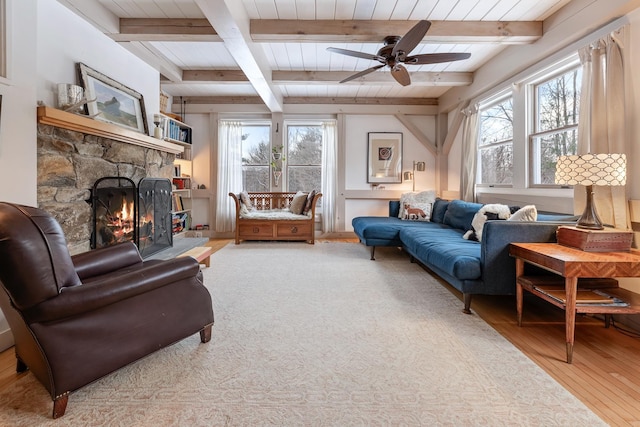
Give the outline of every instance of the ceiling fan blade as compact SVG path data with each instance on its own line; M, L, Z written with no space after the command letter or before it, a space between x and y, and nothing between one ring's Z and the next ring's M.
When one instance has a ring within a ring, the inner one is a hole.
M346 78L339 82L339 83L343 83L356 79L373 72L385 66L383 63L382 65L378 65L367 69L350 76Z
M462 60L470 58L471 54L469 53L434 53L432 54L423 54L412 56L407 57L404 62L406 64L429 64Z
M399 52L404 52L404 55L408 55L420 42L423 39L431 25L431 22L426 20L421 20L404 35L395 45L392 51L392 55L396 57ZM400 58L402 61L404 58Z
M411 84L410 76L406 68L400 64L396 64L391 70L391 74L397 82L404 86L407 86Z
M344 55L355 57L372 60L376 60L383 63L385 62L385 58L377 55L344 49L338 48L330 47L326 49L328 51Z

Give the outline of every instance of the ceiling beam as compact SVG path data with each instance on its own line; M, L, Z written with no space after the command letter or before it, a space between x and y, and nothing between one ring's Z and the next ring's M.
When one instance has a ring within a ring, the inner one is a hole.
M283 106L283 97L278 88L274 86L271 80L271 70L266 56L261 46L257 46L251 39L249 18L242 2L235 0L195 0L196 4L202 11L213 27L223 40L227 49L271 112L282 112Z
M380 42L387 35L403 35L419 21L315 20L251 20L251 35L254 41L259 42ZM520 44L531 43L543 36L543 21L431 21L432 24L423 42L452 43L489 43Z
M120 18L119 23L119 33L108 35L113 39L117 41L191 41L214 42L222 42L221 38L216 32L207 19L145 18Z
M387 35L403 35L418 21L342 20L250 20L251 40L258 42L366 42L379 43ZM422 41L426 42L451 43L488 43L521 44L532 43L543 35L543 21L433 21L429 31ZM119 33L108 35L117 41L223 41L207 19L143 18L120 18Z
M303 85L336 83L353 74L352 72L304 71L276 71L272 71L272 82L276 84ZM470 85L473 80L473 74L465 72L411 72L412 85L419 86L457 86ZM182 83L245 83L250 81L241 70L183 70L182 77ZM379 72L370 74L346 84L364 84L373 83L387 85L397 85L396 81L391 77L390 73Z
M295 85L300 84L308 85L311 84L325 84L338 82L354 74L354 72L303 71L273 71L272 76L274 83ZM466 72L411 72L411 84L418 86L459 86L470 85L473 81L473 74ZM366 84L371 83L382 84L397 85L397 81L388 72L375 72L344 84Z
M437 106L437 99L433 98L359 98L337 97L285 97L283 103L287 105L302 104L332 104L355 105L405 105L428 106ZM191 96L182 98L188 105L202 105L217 104L221 105L228 104L263 104L261 97L239 96Z
M247 83L249 80L242 70L184 70L182 74L182 79L184 83Z
M285 97L285 104L342 104L365 105L438 105L437 99L433 98L395 98L391 97L387 98L359 98L337 97Z

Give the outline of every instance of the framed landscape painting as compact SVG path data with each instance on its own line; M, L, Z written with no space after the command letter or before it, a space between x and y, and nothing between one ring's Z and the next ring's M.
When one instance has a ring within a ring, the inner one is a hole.
M88 115L98 120L118 125L148 135L148 128L143 98L141 94L131 89L80 62L78 68L81 83L85 91L85 96L88 101L86 107Z
M402 183L402 133L398 132L388 132L376 133L370 132L368 135L368 168L367 183Z

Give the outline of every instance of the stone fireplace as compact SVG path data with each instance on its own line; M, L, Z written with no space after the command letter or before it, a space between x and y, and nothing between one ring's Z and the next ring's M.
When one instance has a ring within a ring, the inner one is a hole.
M94 131L73 130L49 124L41 117L42 106L38 111L39 119L37 141L38 181L38 206L52 214L61 225L66 237L69 249L72 254L84 252L91 249L92 217L91 190L95 182L102 177L121 177L129 179L137 185L143 178L161 178L168 179L172 178L175 153L170 152L171 148L136 145L96 134ZM53 109L46 110L52 110L51 114L73 116L70 120L90 123L94 120ZM153 138L139 135L143 142L149 141L153 142Z

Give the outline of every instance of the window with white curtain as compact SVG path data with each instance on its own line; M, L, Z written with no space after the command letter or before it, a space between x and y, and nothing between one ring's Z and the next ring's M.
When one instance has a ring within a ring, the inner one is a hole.
M576 154L578 137L578 122L580 102L580 93L582 81L582 68L578 63L574 63L571 67L531 85L532 114L529 138L530 144L530 186L547 186L554 185L555 166L559 156Z

